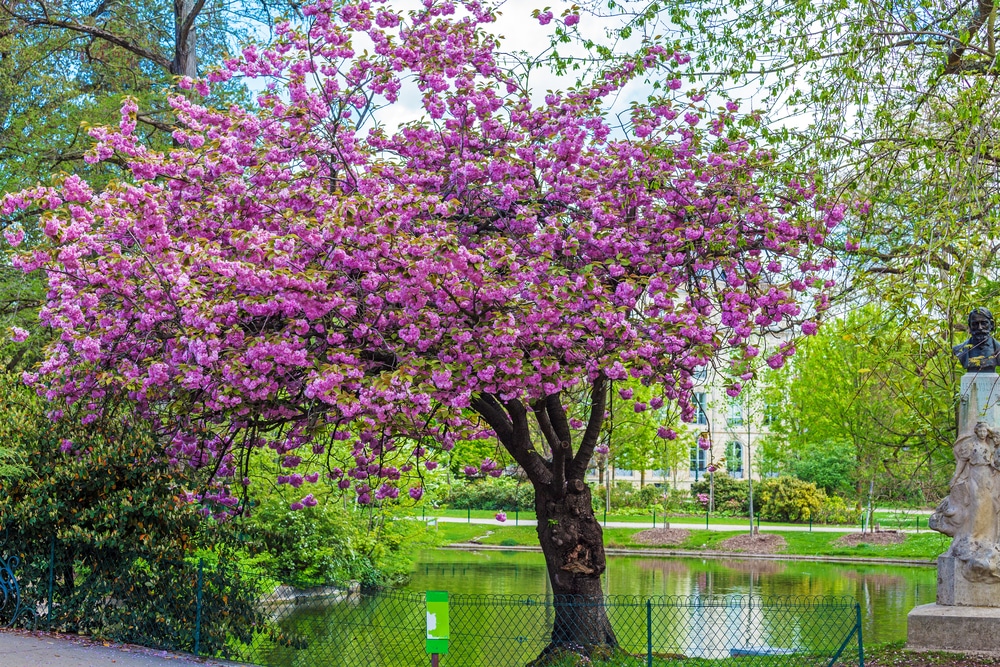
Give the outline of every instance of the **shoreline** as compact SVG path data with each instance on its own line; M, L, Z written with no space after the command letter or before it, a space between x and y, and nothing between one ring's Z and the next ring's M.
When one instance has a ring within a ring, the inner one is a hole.
M757 554L717 551L650 549L622 547L606 547L604 552L608 555L633 556L647 556L665 558L696 558L782 561L787 560L849 564L895 565L909 567L936 567L936 560L878 558L862 558L846 556L807 555L793 554ZM505 546L499 545L486 545L471 543L453 543L437 547L438 549L468 551L495 551L542 552L540 547L524 545Z

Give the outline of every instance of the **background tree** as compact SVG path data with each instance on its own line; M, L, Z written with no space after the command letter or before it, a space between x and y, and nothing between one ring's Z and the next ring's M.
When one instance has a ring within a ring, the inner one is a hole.
M223 83L238 75L267 78L256 110L210 108L182 95L169 99L181 126L169 154L150 148L135 134L137 105L126 103L118 130L99 129L92 160L120 159L130 176L96 194L78 176L4 198L4 215L39 205L47 244L18 257L26 272L48 267L49 295L41 321L60 332L38 374L26 376L51 399L80 405L86 421L113 417L125 398L156 426L172 463L208 467L221 485L200 498L221 513L240 504L225 484L248 485L249 453L268 447L281 457L285 481L315 484L325 473L364 504L398 495L401 486L418 499L423 466L460 440L493 433L534 487L539 539L555 594L599 599L605 562L602 536L584 479L604 424L609 382L641 377L690 419L692 373L718 355L728 360L732 396L754 375L760 336L792 327L826 306L822 274L831 264L813 253L846 211L816 197L815 185L802 174L788 182L774 166L773 153L754 151L743 135L755 121L737 117L735 103L706 115L684 97L661 96L633 108L628 138L612 138L601 103L641 72L686 60L659 47L614 64L590 81L534 104L527 89L495 61L497 38L482 29L494 16L480 4L432 3L406 14L383 7L320 4L303 9L309 20L300 30L283 23L271 50L249 49L208 78ZM616 644L602 606L557 607L550 648ZM381 105L396 103L404 85L415 86L426 116L391 133L369 123ZM563 392L574 388L589 395L589 413L578 429L569 422ZM777 368L795 349L787 344L766 359ZM351 44L360 32L376 48L362 55ZM532 438L531 420L549 445L549 458ZM317 503L307 492L293 509Z
M823 175L827 193L870 201L869 214L854 216L827 243L841 255L844 277L838 280L843 311L876 300L895 322L922 341L923 349L915 357L895 356L900 377L918 376L933 386L942 379L932 374L925 377L927 355L949 359L951 346L964 338L965 315L973 305L996 305L998 277L995 257L1000 231L997 160L998 122L995 7L987 2L799 3L699 0L693 3L625 2L613 4L609 12L629 16L621 33L681 45L696 56L689 84L709 92L725 88L756 91L755 107L763 116L774 149L814 165ZM954 363L948 391L957 391L958 369ZM932 440L939 436L932 425L921 437ZM899 396L900 408L913 403L906 394ZM699 71L718 72L718 78L699 77ZM921 415L910 414L909 421L917 425ZM609 11L595 2L594 12Z
M777 470L788 472L835 493L851 478L860 501L873 481L880 497L891 500L937 499L946 488L952 461L950 447L955 413L951 393L952 359L940 357L890 312L872 305L853 312L845 318L825 325L818 335L803 342L794 363L769 377L774 408L766 454ZM916 366L922 367L922 373L904 371Z

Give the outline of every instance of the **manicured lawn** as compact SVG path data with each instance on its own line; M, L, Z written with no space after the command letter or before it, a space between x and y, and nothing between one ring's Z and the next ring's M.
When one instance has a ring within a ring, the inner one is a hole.
M779 532L789 545L782 553L793 555L821 555L866 558L893 558L933 560L947 549L949 538L934 532L907 535L903 544L843 546L835 544L841 533L797 532ZM534 527L492 526L441 523L437 529L442 543L466 542L473 538L480 538L479 543L490 545L515 546L537 546L537 536ZM743 533L724 531L707 531L703 529L692 529L688 538L683 544L673 547L653 547L668 550L717 550L720 542ZM604 531L606 545L610 547L652 548L631 539L638 530L624 528L609 528Z

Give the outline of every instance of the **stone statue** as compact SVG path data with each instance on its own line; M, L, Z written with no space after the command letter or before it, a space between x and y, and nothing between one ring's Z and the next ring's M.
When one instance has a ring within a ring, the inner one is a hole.
M954 557L963 564L963 577L969 581L1000 582L1000 496L1000 452L996 451L1000 443L1000 433L981 421L976 423L973 430L962 433L956 441L953 448L957 464L950 486L949 495L941 501L928 522L931 528L954 538L946 556Z
M970 312L968 318L969 340L953 347L953 352L958 358L966 372L987 373L996 373L996 367L1000 364L1000 342L992 336L995 326L995 321L993 315L987 308L977 307Z

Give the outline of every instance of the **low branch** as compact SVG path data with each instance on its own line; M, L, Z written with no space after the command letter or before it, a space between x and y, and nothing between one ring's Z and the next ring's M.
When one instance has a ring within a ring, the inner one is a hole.
M567 478L571 480L578 479L583 480L599 438L604 419L604 415L607 403L608 383L606 376L602 373L594 380L591 390L591 405L589 419L582 440L575 456L572 461L567 467Z
M532 404L532 409L539 427L549 446L550 450L554 451L561 441L554 430L547 413L545 409L545 400L541 399Z

